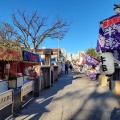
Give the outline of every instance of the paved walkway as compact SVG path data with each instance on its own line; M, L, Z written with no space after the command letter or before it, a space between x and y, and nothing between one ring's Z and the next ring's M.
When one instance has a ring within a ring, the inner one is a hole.
M118 99L109 91L108 87L102 87L98 85L98 82L94 81L90 81L90 79L83 74L81 74L77 72L73 72L66 75L62 75L57 82L55 82L54 86L41 92L39 98L37 98L30 104L24 108L15 120L120 120L120 108Z

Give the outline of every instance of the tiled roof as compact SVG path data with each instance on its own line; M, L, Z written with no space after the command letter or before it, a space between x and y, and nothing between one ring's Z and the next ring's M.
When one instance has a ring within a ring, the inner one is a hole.
M43 49L37 49L36 52L43 52L45 50Z
M39 48L41 49L37 49L36 52L44 52L44 51L46 48ZM58 52L58 48L51 48L53 52ZM59 50L61 51L60 48ZM47 49L48 49L49 48L47 48Z
M53 53L52 49L44 49L43 55L44 54L53 55Z

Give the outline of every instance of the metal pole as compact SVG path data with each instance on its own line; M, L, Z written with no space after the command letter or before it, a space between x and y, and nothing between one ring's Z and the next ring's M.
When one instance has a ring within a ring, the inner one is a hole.
M60 40L58 38L58 62L59 60L59 52L60 44Z

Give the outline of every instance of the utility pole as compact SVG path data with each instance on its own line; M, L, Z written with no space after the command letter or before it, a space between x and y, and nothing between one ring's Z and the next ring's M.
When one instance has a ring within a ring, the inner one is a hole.
M58 62L59 60L59 55L60 43L60 39L58 39Z

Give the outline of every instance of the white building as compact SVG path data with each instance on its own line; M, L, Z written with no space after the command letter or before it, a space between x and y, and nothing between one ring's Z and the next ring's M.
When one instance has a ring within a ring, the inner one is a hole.
M72 55L69 51L66 55L66 60L72 61Z
M73 52L72 56L72 60L78 60L79 59L78 54L74 54Z
M66 55L66 50L64 48L60 48L61 50L62 55L65 57Z
M85 52L86 51L78 51L78 58L80 62L82 59L82 57Z

